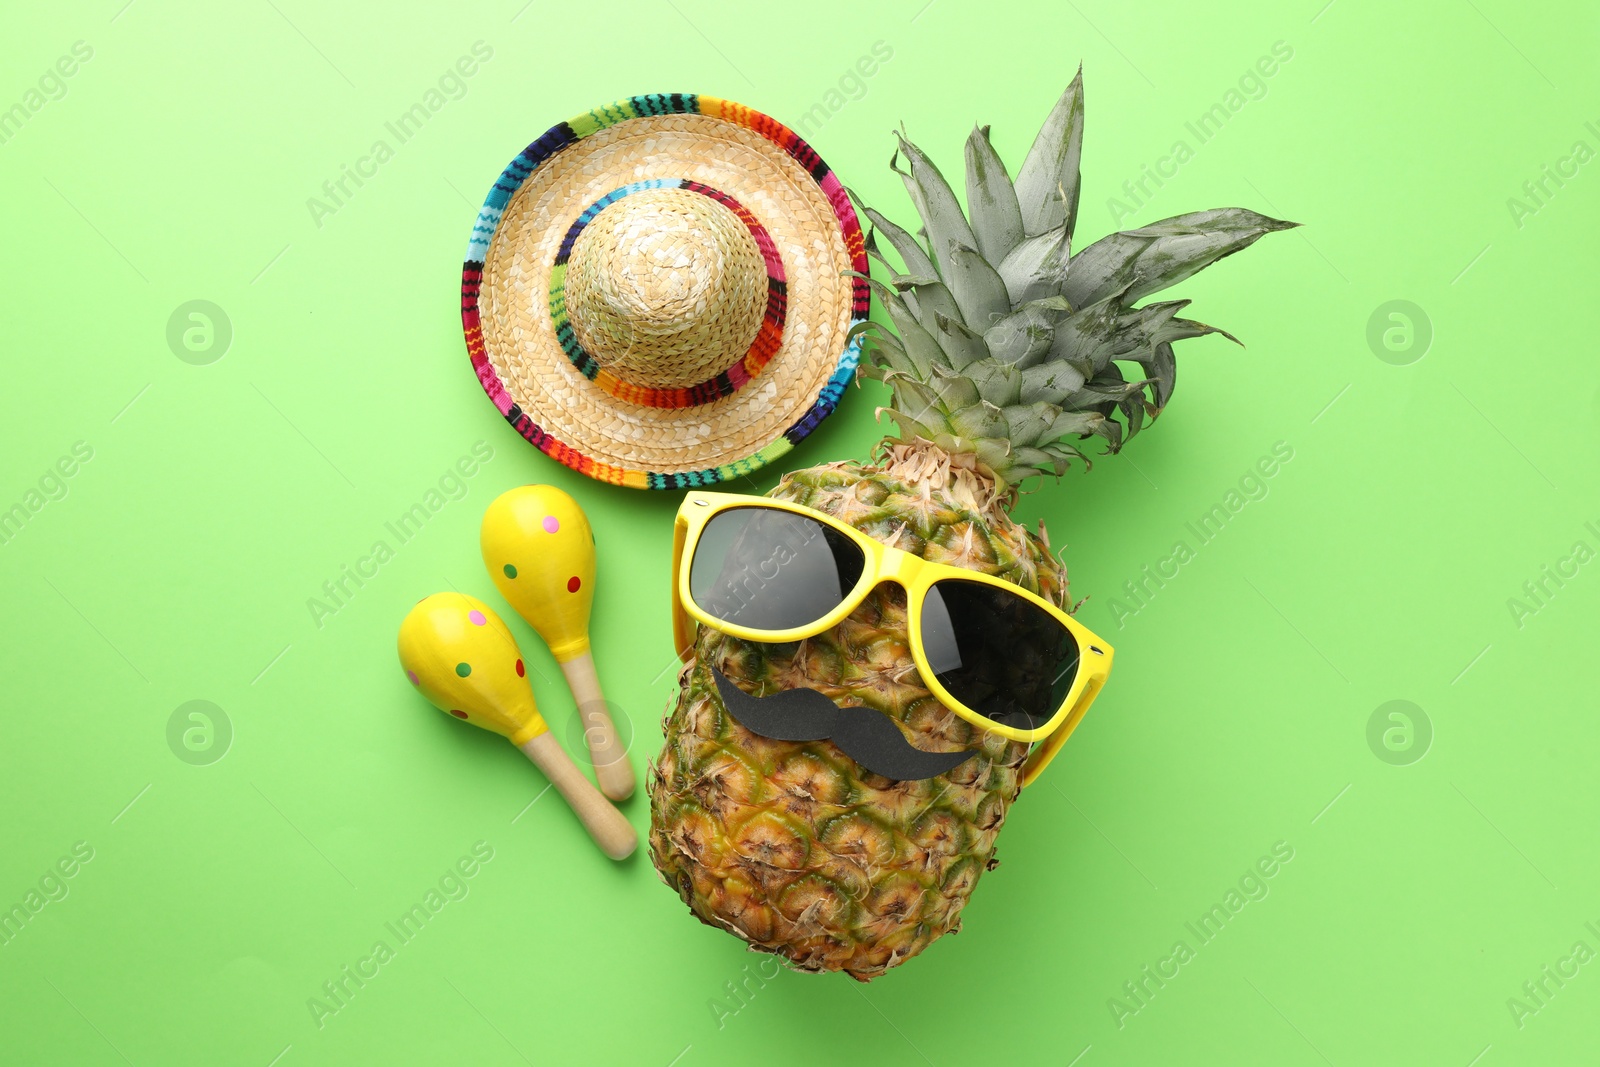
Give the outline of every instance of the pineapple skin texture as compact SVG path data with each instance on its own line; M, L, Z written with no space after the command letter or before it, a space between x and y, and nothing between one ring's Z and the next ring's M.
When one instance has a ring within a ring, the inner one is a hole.
M795 969L808 972L842 971L863 982L879 976L960 927L962 910L983 872L994 867L996 838L1018 793L1027 746L973 727L947 709L924 687L908 646L904 590L882 584L838 627L802 642L777 645L742 641L703 627L663 722L664 748L646 775L651 804L650 855L661 877L703 923L736 934L753 950L777 954ZM1068 595L1065 567L1051 553L1042 529L1037 536L1008 518L1005 498L973 489L981 480L929 473L926 463L901 463L892 457L880 466L838 462L787 475L769 495L827 512L879 541L929 559L999 576L1065 607ZM929 751L977 748L976 755L943 777L899 783L865 771L828 742L783 742L748 732L726 713L709 672L713 665L747 691L761 695L802 686L894 718L918 747Z

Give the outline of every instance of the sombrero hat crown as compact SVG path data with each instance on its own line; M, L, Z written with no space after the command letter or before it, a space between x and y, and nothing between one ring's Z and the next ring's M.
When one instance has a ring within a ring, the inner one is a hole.
M729 209L709 199L681 189L659 189L624 198L606 207L581 233L569 258L566 279L567 314L577 341L592 358L624 380L655 389L685 388L710 379L746 354L759 331L767 303L767 277L760 250L750 232Z

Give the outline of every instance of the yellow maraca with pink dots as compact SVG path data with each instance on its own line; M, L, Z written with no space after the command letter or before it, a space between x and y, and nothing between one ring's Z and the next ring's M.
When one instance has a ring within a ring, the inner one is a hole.
M586 515L570 495L550 485L527 485L507 491L491 503L485 512L480 535L482 554L491 577L502 595L548 644L571 689L584 725L584 733L601 791L612 800L626 799L635 788L634 771L619 740L600 686L590 647L589 624L594 592L595 564L594 539Z
M637 834L631 824L592 786L549 732L532 696L519 648L505 623L483 602L461 593L445 592L424 598L408 614L401 625L398 642L400 661L409 681L433 704L454 717L506 736L534 762L567 800L591 836L607 855L620 861L637 847Z

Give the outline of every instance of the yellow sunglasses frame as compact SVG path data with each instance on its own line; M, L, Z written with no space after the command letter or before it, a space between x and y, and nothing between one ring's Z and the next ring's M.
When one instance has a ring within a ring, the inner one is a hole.
M807 507L775 499L734 494L692 492L686 496L675 518L672 592L674 641L680 660L687 662L693 651L696 623L737 638L766 643L799 641L831 629L851 613L871 589L888 580L900 584L907 594L909 638L913 657L923 681L944 706L973 725L1016 741L1038 743L1024 763L1022 785L1030 785L1051 761L1083 717L1108 678L1114 655L1113 648L1054 604L1008 581L963 568L930 561L884 544L826 514ZM921 635L921 610L927 592L940 578L954 578L1002 588L1047 611L1071 632L1080 646L1079 671L1060 708L1046 723L1034 729L1021 729L994 722L964 706L938 680L926 658ZM786 511L813 519L847 537L863 551L862 577L836 608L809 625L783 630L757 630L717 620L694 603L689 583L689 564L707 523L717 515L744 506Z

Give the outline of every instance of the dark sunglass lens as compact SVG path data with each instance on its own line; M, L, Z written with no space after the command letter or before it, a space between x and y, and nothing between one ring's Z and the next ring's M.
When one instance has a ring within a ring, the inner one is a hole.
M962 579L946 579L936 582L924 598L921 614L921 637L927 659L940 683L962 704L997 723L1025 730L1041 726L1061 707L1078 671L1079 649L1071 631L1047 611L1008 590Z
M693 602L717 620L760 630L784 630L812 624L841 603L860 578L864 564L863 551L845 535L806 516L772 508L753 506L733 508L715 515L703 529L691 562L689 578Z

